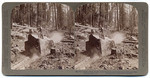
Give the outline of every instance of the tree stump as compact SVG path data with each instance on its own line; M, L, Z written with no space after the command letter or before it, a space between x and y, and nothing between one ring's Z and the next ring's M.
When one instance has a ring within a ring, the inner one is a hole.
M116 55L117 53L116 54L116 50L117 49L113 48L111 50L111 55Z

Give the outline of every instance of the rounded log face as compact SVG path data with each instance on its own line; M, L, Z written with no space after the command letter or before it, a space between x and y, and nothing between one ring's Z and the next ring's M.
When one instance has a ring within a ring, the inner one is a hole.
M30 34L28 36L28 41L25 42L25 51L28 56L32 56L34 53L38 55L38 57L41 53L41 49L39 39L37 39L33 36Z
M86 49L87 55L93 56L95 53L99 55L100 57L102 53L101 48L101 44L100 39L98 39L91 34L89 37L89 41L86 42Z
M113 40L106 38L102 39L98 39L91 34L89 37L89 41L86 42L86 49L87 55L93 56L95 53L99 55L100 56L104 56L112 54L111 53L112 48L116 47L115 46L115 44Z

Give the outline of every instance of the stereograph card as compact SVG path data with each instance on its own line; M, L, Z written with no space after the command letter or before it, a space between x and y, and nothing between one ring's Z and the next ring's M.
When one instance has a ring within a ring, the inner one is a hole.
M148 6L146 3L138 2L140 3L122 2L93 2L89 3L84 2L76 3L72 2L68 3L54 2L34 2L30 3L26 2L22 3L20 2L16 3L10 2L11 3L5 2L2 7L2 29L3 37L2 66L2 71L4 75L53 75L57 76L64 75L82 75L80 76L88 75L92 75L96 76L101 75L146 75L148 71Z

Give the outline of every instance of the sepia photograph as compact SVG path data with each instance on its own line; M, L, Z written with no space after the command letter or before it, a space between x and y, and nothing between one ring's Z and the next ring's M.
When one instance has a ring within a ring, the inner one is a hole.
M86 4L81 6L76 10L75 15L75 51L77 55L77 58L75 64L75 69L83 70L85 69L104 70L134 70L138 69L138 63L139 65L138 58L138 13L136 9L132 5L121 3L94 3L90 4Z
M63 4L55 3L26 3L15 7L12 11L12 15L11 20L12 20L11 33L11 69L13 70L17 70L36 69L34 70L42 69L40 70L49 69L72 69L74 64L74 54L75 56L74 49L74 44L73 46L74 40L74 35L73 31L74 21L74 16L73 12L69 6Z
M68 5L59 3L25 3L17 6L13 8L11 15L11 50L10 54L11 64L11 70L25 70L29 69L36 70L53 70L57 69L61 70L65 69L66 70L89 70L87 69L94 70L136 70L139 68L138 37L138 13L137 9L133 6L128 4L122 3L88 3L80 6L74 11Z

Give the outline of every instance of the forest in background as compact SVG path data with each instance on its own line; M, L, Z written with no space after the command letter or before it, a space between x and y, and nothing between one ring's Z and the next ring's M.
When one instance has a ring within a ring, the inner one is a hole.
M80 24L82 25L101 28L102 27L106 28L107 29L112 29L114 31L126 31L130 33L131 34L137 34L138 30L138 13L136 9L136 7L135 9L132 5L121 3L94 3L92 4L86 4L81 6L76 10L75 17L75 22Z
M23 26L28 25L30 27L41 27L46 28L52 30L67 30L65 29L69 30L73 27L74 23L74 16L73 12L69 6L63 4L55 3L25 3L27 4L22 4L18 6L15 7L12 11L12 16L11 14L12 18L11 16L12 23L16 23Z
M75 22L84 25L89 25L93 27L101 27L110 28L110 27L114 30L120 31L121 30L129 31L132 35L134 31L136 35L138 28L138 13L136 9L131 5L120 3L94 3L92 4L88 4L82 5L76 10L75 15ZM66 5L57 3L30 3L26 4L23 4L15 7L12 11L12 23L17 23L20 25L27 25L31 27L38 27L42 26L44 28L49 28L53 30L57 30L60 29L64 30L67 29L71 30L74 24L74 14L70 7Z

